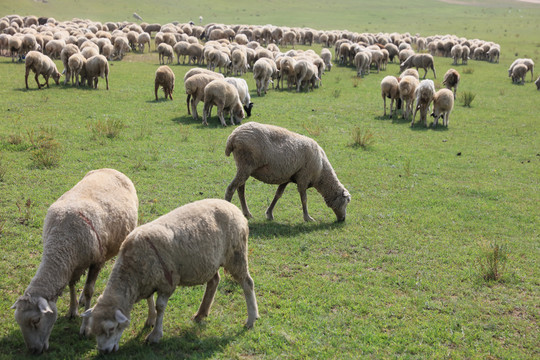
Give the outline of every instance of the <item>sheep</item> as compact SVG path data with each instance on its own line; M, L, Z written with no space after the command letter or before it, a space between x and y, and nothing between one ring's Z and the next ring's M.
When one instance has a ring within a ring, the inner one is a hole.
M454 98L455 100L456 96L457 90L460 80L460 75L458 71L454 69L451 68L445 73L444 78L442 84L448 89L452 89L453 87Z
M454 102L454 97L452 91L444 88L436 92L433 99L433 111L431 115L434 118L433 127L436 127L438 123L438 119L443 115L443 126L448 127L449 115L453 108Z
M49 85L48 81L51 76L57 85L59 85L59 81L61 74L59 73L55 64L48 56L41 53L37 51L31 51L27 53L25 60L25 79L26 89L29 89L28 84L28 77L31 69L35 74L35 80L38 86L38 89L46 85L49 89ZM45 84L41 85L38 80L38 75L42 75L45 80Z
M293 86L296 80L296 75L295 70L296 60L289 56L283 56L279 58L279 64L280 68L279 71L278 86L276 87L283 89L283 82L286 77L287 83L289 90ZM281 80L281 86L279 83Z
M368 74L369 74L369 69L371 61L370 57L371 53L368 51L360 51L355 55L354 60L354 64L356 68L358 77Z
M151 39L150 35L146 32L145 32L138 34L137 43L138 41L138 47L140 52L144 53L145 48L145 44L148 44L148 49L149 53L151 49L150 43L151 45Z
M420 121L423 122L425 127L427 127L427 114L431 103L435 94L435 86L433 80L426 79L421 81L415 91L416 99L416 107L412 119L411 123L411 127L414 125L415 117L418 110L420 110Z
M38 270L22 296L18 298L11 308L15 310L15 318L21 329L27 348L33 353L41 353L49 348L49 337L57 317L56 301L68 284L70 291L70 304L68 314L70 318L77 316L78 303L76 295L76 283L88 268L87 280L79 300L80 304L89 309L96 279L105 262L117 254L121 244L130 231L137 227L138 199L134 185L128 177L114 169L101 169L88 172L85 177L49 207L43 225L43 255ZM80 331L82 335L86 334L87 320L83 319Z
M105 78L106 82L106 89L109 90L109 84L108 80L109 70L109 65L107 59L102 55L96 55L86 60L87 61L81 73L81 77L83 84L87 79L88 85L97 89L98 81L98 77Z
M455 44L451 49L451 56L453 59L453 65L457 65L458 61L458 60L462 59L463 47L459 44Z
M252 218L245 199L245 184L250 176L268 184L279 184L278 188L272 203L266 211L266 217L269 221L274 219L273 210L277 202L282 195L288 183L296 182L302 205L304 221L315 221L308 213L306 189L313 187L323 196L328 207L332 209L337 217L337 221L344 221L346 217L346 208L351 199L351 195L339 181L323 149L312 139L280 127L252 122L237 127L227 139L225 153L226 157L233 153L237 169L236 175L226 189L225 200L230 201L237 189L244 217Z
M406 69L414 67L418 70L420 68L425 69L424 80L427 75L428 69L431 68L433 72L435 78L436 78L436 74L434 66L433 56L429 54L414 54L409 57L403 62L400 65L400 72L402 72Z
M251 101L248 85L245 79L239 78L229 77L225 79L230 84L235 86L238 92L240 100L246 113L246 116L249 117L251 116L251 110L254 104Z
M242 287L246 303L248 316L245 324L245 328L252 328L256 320L259 316L253 281L249 273L248 258L248 243L249 229L247 221L237 207L221 199L205 199L184 205L166 214L151 222L138 227L130 233L121 248L104 291L94 307L85 312L83 316L89 319L89 332L96 337L98 350L103 353L118 351L120 338L130 322L130 313L135 303L157 292L156 306L157 317L148 317L147 323L155 324L154 329L145 337L148 343L158 343L163 335L163 317L168 300L178 286L190 286L206 284L206 289L200 307L192 319L198 323L208 316L220 279L219 268L223 267Z
M81 50L81 54L87 59L88 59L96 55L99 55L99 50L94 47L86 47Z
M324 62L325 66L325 70L330 71L332 67L332 63L331 61L332 55L329 49L325 48L324 47L321 51L321 55L320 55Z
M470 49L468 46L464 45L462 47L462 65L464 65L468 64L468 60L470 59Z
M393 64L393 59L397 56L399 60L399 50L397 46L395 44L391 43L388 43L384 46L387 51L388 51L389 55L389 59Z
M536 87L537 85L537 90L540 90L540 75L535 82Z
M185 82L191 77L198 74L206 74L219 78L223 79L224 78L223 74L216 73L210 70L202 68L193 68L186 72L184 76L183 81Z
M180 64L179 60L180 56L183 56L183 64L185 64L185 59L188 54L187 50L190 44L186 41L179 41L174 45L173 50L177 57L177 64Z
M384 107L384 112L383 116L386 116L386 98L391 98L390 111L390 116L393 117L393 105L395 100L397 108L397 101L399 98L399 84L398 79L394 76L386 76L381 82L381 95L383 99Z
M79 76L83 70L83 69L86 65L86 58L80 53L74 53L68 60L68 66L69 72L71 76L71 80L72 84L75 84L78 88L79 86Z
M401 102L405 108L403 114L403 118L408 119L412 112L414 106L415 98L415 91L419 83L418 79L412 76L404 76L399 82L399 90Z
M265 58L261 58L254 63L253 70L253 76L256 83L257 93L260 97L262 93L266 94L267 92L268 85L272 80L274 74L277 74L277 68L273 60L269 60Z
M306 85L306 91L309 91L309 86L311 82L311 87L312 91L316 82L320 80L317 74L318 72L317 67L311 62L308 60L303 59L296 61L294 67L296 78L297 90L295 91L299 92L305 83Z
M157 48L159 59L159 64L163 64L167 63L168 64L172 63L173 55L173 50L172 46L166 43L160 43Z
M213 70L217 67L219 68L219 72L223 74L228 74L232 66L232 63L228 54L225 52L218 50L211 50L208 55L208 63L209 69ZM221 71L223 67L223 72Z
M218 79L209 83L204 89L204 98L203 121L203 125L208 125L207 120L210 115L210 110L213 105L217 105L217 114L223 127L227 126L224 117L224 111L229 111L230 115L231 125L240 124L244 116L244 110L236 87L223 79Z
M8 38L8 47L12 57L12 62L16 61L15 60L15 57L18 56L18 61L22 61L22 37L14 35Z
M111 44L105 44L102 49L101 55L105 56L109 62L110 61L111 61L113 57L114 51L114 46Z
M72 44L67 44L62 50L60 54L60 57L62 62L64 66L64 72L65 78L64 85L68 84L66 83L72 78L71 73L68 62L69 58L73 55L80 52L79 48L76 45Z
M168 96L173 101L172 94L174 89L175 77L174 73L169 66L163 65L158 68L155 73L155 98L158 102L158 90L160 86L162 86L165 94L165 100Z
M523 64L518 64L513 67L512 74L512 82L515 83L519 83L517 82L524 83L525 81L525 77L528 71L527 65Z
M400 74L399 78L402 78L406 76L412 76L419 80L419 74L417 70L412 68L410 68L405 70Z
M113 44L114 48L113 56L118 59L122 61L124 54L130 50L130 49L128 41L125 37L121 36L117 36L119 37L116 37Z
M188 114L191 114L194 120L198 120L197 105L200 101L204 101L204 90L207 85L212 81L218 79L223 78L223 75L211 72L211 74L205 73L196 74L187 78L184 82L185 91L187 95L186 101L188 112ZM191 113L190 110L190 102L191 104Z
M247 60L247 55L245 51L241 49L236 49L232 51L231 55L232 67L232 71L236 76L241 75L242 75L248 71L249 67Z
M194 64L201 65L203 61L203 47L201 44L197 43L191 43L188 48L187 50L188 56L188 65L191 64L192 59L194 63Z
M46 43L45 48L44 54L46 54L52 59L58 59L60 56L62 50L66 45L65 41L63 40L54 39L49 41Z
M521 59L516 59L511 65L508 70L508 76L511 77L512 75L513 69L516 65L521 64L523 64L527 66L528 71L532 72L531 73L531 81L533 81L533 79L534 63L532 59L524 58L519 58Z

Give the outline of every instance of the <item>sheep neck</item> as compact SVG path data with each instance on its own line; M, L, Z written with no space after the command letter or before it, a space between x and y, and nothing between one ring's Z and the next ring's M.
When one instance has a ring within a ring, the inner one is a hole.
M66 255L59 252L50 252L44 251L43 258L35 275L24 293L35 297L38 296L45 298L46 300L56 302L58 298L62 293L64 289L68 284L71 276L74 270L66 260Z
M343 189L343 187L329 162L326 158L323 162L323 168L320 175L318 180L313 185L318 192L322 195L328 205Z

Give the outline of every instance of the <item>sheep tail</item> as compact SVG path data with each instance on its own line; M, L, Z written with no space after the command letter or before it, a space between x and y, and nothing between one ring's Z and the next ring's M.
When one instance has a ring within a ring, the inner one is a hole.
M228 137L225 150L225 155L228 157L234 150L233 141L234 143L234 134L232 134Z

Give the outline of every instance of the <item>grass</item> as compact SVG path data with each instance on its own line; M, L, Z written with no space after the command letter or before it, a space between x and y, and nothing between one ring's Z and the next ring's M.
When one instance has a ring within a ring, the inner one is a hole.
M386 71L368 75L352 85L355 69L336 65L323 76L323 87L307 92L269 90L267 96L257 98L251 73L245 74L255 105L250 121L275 124L315 139L325 151L338 176L352 196L346 222L338 224L323 198L313 189L308 191L309 211L318 222L303 223L299 195L292 184L277 204L272 223L263 216L277 187L249 179L245 193L254 218L250 220L250 271L254 281L261 318L249 332L241 328L247 314L241 288L224 274L208 319L201 326L190 321L202 299L204 287L178 288L169 301L164 318L164 338L158 346L144 345L145 303L137 303L131 315L131 323L114 358L272 359L397 358L470 358L539 358L539 217L538 94L534 85L512 86L506 70L517 54L540 63L537 33L538 6L511 2L478 0L486 6L462 6L424 0L414 0L407 6L389 1L361 4L347 0L332 5L310 1L310 12L300 11L305 2L266 2L254 7L244 0L237 3L199 1L181 6L169 0L155 4L139 2L72 2L61 0L53 2L1 2L0 12L56 16L57 20L76 17L102 21L127 21L135 11L149 22L189 21L203 14L204 22L277 24L365 32L419 32L427 35L448 33L500 42L502 49L500 65L470 60L461 79L460 90L477 94L473 107L454 107L448 129L410 128L407 121L384 118L379 83L385 75L398 75L399 65L390 63ZM39 266L42 251L41 234L47 208L90 170L109 166L123 172L135 182L140 202L139 223L144 224L187 202L212 197L222 198L236 171L233 157L224 156L224 143L234 127L222 128L214 114L207 128L187 115L181 80L176 83L175 101L153 101L153 79L158 63L157 54L131 54L110 66L110 91L51 85L50 90L24 89L24 66L0 57L0 110L0 151L7 170L0 184L0 292L0 359L30 358L10 307L24 291ZM59 316L50 338L51 349L40 358L99 359L94 339L78 339L79 319L67 320L68 292L58 299ZM508 259L501 281L485 281L478 270L478 238L493 244L504 238ZM42 129L62 146L57 167L37 168L30 157ZM87 124L121 118L123 126L118 137L93 139ZM350 146L352 132L356 127L378 134L370 151L360 151ZM96 284L96 297L102 293L113 262L107 263ZM435 67L440 75L453 66L452 59L435 57ZM178 80L190 67L171 65ZM35 129L32 142L27 129Z
M505 272L508 260L508 248L505 244L501 244L494 242L487 243L487 242L480 243L480 254L478 260L478 264L482 278L487 281L497 281L501 280Z
M469 91L466 91L460 94L460 99L464 107L471 107L471 103L472 103L476 96L476 94Z

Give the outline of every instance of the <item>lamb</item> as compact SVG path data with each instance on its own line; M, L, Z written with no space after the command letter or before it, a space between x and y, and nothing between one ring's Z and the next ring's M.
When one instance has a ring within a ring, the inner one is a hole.
M204 101L204 90L207 85L212 81L218 79L223 79L223 75L212 72L208 73L204 73L196 74L187 78L184 82L185 91L187 95L186 101L188 113L192 115L193 119L198 120L197 106L200 101ZM191 113L189 106L191 102Z
M414 67L418 70L420 68L425 69L424 80L427 75L427 72L429 68L433 71L435 79L436 75L435 71L434 66L433 56L429 54L414 54L409 57L403 62L400 65L400 72L402 72L406 69Z
M231 125L240 124L244 116L244 111L236 87L223 79L219 79L210 82L204 89L204 99L203 122L204 125L208 125L207 120L210 115L210 110L213 105L217 105L217 114L223 127L227 126L224 117L224 111L229 111L230 115Z
M268 85L272 80L274 74L277 74L277 68L273 61L265 58L261 58L254 63L253 70L253 76L256 83L258 97L263 93L266 94L267 92Z
M170 98L170 100L173 100L172 95L174 89L175 77L174 73L169 66L164 65L159 67L156 71L155 76L155 98L158 102L158 90L160 86L162 86L165 94L165 99Z
M324 47L321 51L321 55L320 55L324 62L325 66L325 70L330 71L332 67L332 61L331 63L332 55L329 49L325 48Z
M39 354L49 348L49 337L57 317L56 301L68 284L70 292L70 304L68 316L72 318L77 316L78 303L76 295L76 283L88 268L87 279L79 303L89 309L96 279L105 262L117 254L121 244L129 233L137 225L138 201L136 191L130 179L123 174L113 169L101 169L88 172L83 179L51 205L44 220L43 239L43 253L42 260L37 272L22 296L18 298L12 307L15 311L15 318L21 329L27 348L33 353ZM80 334L86 334L87 320L83 319Z
M88 85L97 89L98 81L98 77L105 78L106 82L106 89L109 90L109 84L108 80L109 70L109 65L107 59L102 55L96 55L86 60L87 61L81 73L81 77L83 84L87 79Z
M532 59L524 58L519 58L521 59L516 59L511 65L508 70L508 76L511 77L512 75L513 69L516 65L521 64L523 64L527 66L528 71L532 72L531 73L531 82L533 79L534 63Z
M208 316L220 279L219 268L223 267L242 287L247 307L248 316L245 327L251 329L259 316L253 281L249 273L248 262L248 243L249 229L247 221L237 207L223 200L217 199L205 199L182 206L149 223L138 227L130 233L121 248L102 296L98 300L95 307L85 312L82 316L89 318L89 332L96 336L98 350L103 353L118 351L120 338L130 322L130 313L135 303L157 292L156 305L157 317L148 317L147 323L155 324L154 329L146 338L147 342L158 343L163 335L163 317L168 300L178 286L190 286L206 284L206 289L200 307L192 319L198 323Z
M447 127L449 119L449 115L453 108L454 102L454 97L452 91L448 89L441 89L436 92L433 101L433 111L431 115L434 119L433 127L436 127L438 123L438 119L443 115L443 125Z
M412 119L411 123L411 127L414 125L415 117L418 110L420 110L420 119L424 124L425 127L427 127L427 114L431 103L435 94L435 86L433 80L426 79L421 81L416 89L416 107Z
M225 155L234 154L237 171L236 175L226 189L225 200L230 201L237 189L244 216L252 218L245 199L245 184L247 180L251 176L265 183L279 185L273 201L266 211L266 219L274 220L273 210L277 202L290 182L296 182L302 205L304 221L315 221L308 213L306 189L313 187L323 196L327 205L333 210L337 217L337 221L344 221L346 217L346 208L351 199L351 195L339 181L324 151L314 140L280 127L252 122L237 127L227 139Z
M451 68L445 73L444 78L442 84L448 89L452 89L453 87L454 98L455 100L456 96L457 90L460 80L460 75L458 71L454 69Z
M513 67L512 74L512 82L515 83L519 83L517 82L524 83L525 81L525 77L528 71L527 65L523 64L518 64Z
M246 113L246 116L249 117L251 116L251 110L254 104L251 101L248 85L245 79L239 78L229 77L225 79L230 84L235 86L238 92L240 100Z
M384 107L384 112L383 116L386 116L386 98L391 98L390 111L390 116L393 117L393 105L395 100L397 108L397 102L399 98L399 84L398 79L394 76L386 76L381 82L381 95L383 99Z
M419 82L415 77L411 76L406 76L400 79L399 85L399 89L400 97L402 103L405 108L403 114L403 118L408 119L412 112L414 105L415 97L415 93L416 89L419 84Z
M69 71L71 75L71 80L72 84L75 84L78 88L79 86L79 77L81 73L86 65L86 58L80 53L74 53L68 60L68 65Z
M41 53L37 51L29 51L25 59L25 79L26 89L29 89L28 84L28 77L31 69L35 74L35 80L38 86L38 89L46 85L49 89L49 85L48 81L51 76L57 85L59 85L59 81L61 74L59 73L55 64L48 56ZM38 80L39 75L43 76L45 80L45 84L41 85Z
M173 55L173 50L172 46L166 43L160 43L157 48L159 59L159 63L164 65L166 60L168 65L169 64L172 63Z

